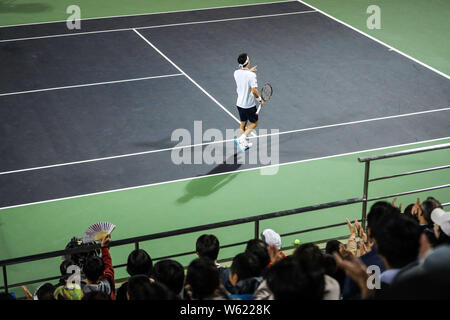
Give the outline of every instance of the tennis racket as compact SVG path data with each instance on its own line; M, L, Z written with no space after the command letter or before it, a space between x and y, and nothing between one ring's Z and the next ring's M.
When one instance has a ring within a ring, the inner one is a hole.
M260 96L264 103L268 102L270 100L273 93L273 89L271 85L269 83L265 83L261 89ZM259 105L256 114L260 114L259 113L261 109L261 105Z

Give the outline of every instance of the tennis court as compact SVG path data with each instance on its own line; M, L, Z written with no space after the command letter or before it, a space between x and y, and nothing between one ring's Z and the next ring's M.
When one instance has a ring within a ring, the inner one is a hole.
M65 22L0 27L0 69L4 76L0 80L0 127L1 131L0 162L0 235L2 246L1 259L60 249L74 236L80 236L86 227L97 221L109 221L117 225L112 239L119 239L354 197L362 192L362 167L355 161L359 155L381 153L450 141L450 87L449 76L347 25L300 1L283 2L121 17L83 20L81 30L68 30ZM201 121L203 131L213 128L223 132L238 128L235 85L232 74L237 66L236 57L246 51L258 69L258 84L270 82L274 88L274 96L261 113L259 130L263 129L261 136L251 138L256 143L264 137L280 143L278 163L225 163L234 153L224 155L222 163L175 164L172 160L173 151L189 152L193 159L203 154L208 147L233 145L232 141L206 141L195 139L181 147L171 137L174 130L181 128L195 134L194 122ZM358 217L360 205L353 209L337 209L267 222L274 229L290 231ZM404 169L448 162L448 150L416 157L407 162L390 160L375 170L385 173L400 168ZM195 242L196 234L167 241L157 240L144 247L155 256L189 250ZM21 281L25 270L32 268L35 274L46 274L46 269L58 265L57 259L43 263L15 266L10 273L13 280ZM249 238L252 229L240 226L216 232L222 242ZM401 185L449 183L447 173L402 180ZM301 240L310 241L345 235L345 227L313 233ZM123 262L130 251L129 247L112 249L113 262ZM265 165L278 170L274 175L261 174ZM393 190L400 185L381 185L373 190ZM434 193L435 197L449 197L445 190ZM224 258L236 249L223 251ZM402 199L408 203L414 196Z

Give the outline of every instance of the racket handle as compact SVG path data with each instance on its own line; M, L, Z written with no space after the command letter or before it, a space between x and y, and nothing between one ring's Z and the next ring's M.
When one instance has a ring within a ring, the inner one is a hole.
M256 113L258 115L261 109L261 105L259 105L259 106Z

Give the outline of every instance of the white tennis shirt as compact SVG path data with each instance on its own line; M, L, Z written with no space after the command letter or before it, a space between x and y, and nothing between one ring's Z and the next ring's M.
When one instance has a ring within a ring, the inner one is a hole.
M257 101L253 95L251 89L258 87L257 82L257 78L255 73L250 71L247 69L239 69L234 72L234 77L236 82L237 88L237 92L238 96L236 104L239 107L247 109L253 107L257 105Z

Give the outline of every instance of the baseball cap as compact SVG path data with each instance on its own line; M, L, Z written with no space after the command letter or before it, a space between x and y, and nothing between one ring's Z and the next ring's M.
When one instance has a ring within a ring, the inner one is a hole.
M281 248L281 239L280 235L273 230L271 229L266 229L262 232L261 236L263 241L268 245L275 245L279 251Z
M450 236L450 212L446 212L442 209L441 208L437 208L432 211L431 216L432 221L436 224L440 226L441 230L448 236Z

